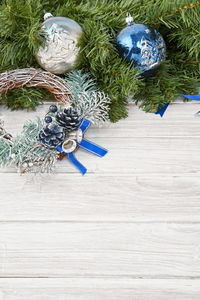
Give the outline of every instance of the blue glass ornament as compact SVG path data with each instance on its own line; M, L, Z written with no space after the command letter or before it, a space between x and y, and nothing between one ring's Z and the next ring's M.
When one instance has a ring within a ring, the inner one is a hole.
M125 58L125 60L131 63L140 70L142 75L146 77L152 74L155 69L157 69L166 58L166 46L163 38L157 30L146 25L133 23L133 19L130 15L126 18L127 26L120 31L116 38L116 46L118 50L120 57Z

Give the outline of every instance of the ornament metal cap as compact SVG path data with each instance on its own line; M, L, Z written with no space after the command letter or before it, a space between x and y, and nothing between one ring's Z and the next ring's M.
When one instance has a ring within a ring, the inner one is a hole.
M133 23L133 18L130 13L127 13L126 22L128 25L132 23Z
M48 19L53 17L54 16L50 13L45 13L44 17L44 21L46 21Z

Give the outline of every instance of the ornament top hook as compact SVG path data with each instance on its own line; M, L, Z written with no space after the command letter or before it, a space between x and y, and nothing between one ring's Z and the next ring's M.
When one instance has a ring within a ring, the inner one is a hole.
M48 19L53 17L54 16L50 13L45 13L44 17L44 21L46 21Z
M134 22L133 18L130 13L127 13L126 21L127 25L132 25Z

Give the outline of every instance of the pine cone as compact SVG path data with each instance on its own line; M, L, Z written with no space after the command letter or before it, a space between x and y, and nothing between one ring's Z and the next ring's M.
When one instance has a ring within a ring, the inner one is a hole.
M52 124L47 124L39 133L39 141L43 144L49 147L54 148L55 148L63 142L64 140L65 135L63 130L64 129L57 125L58 124L50 123Z
M59 125L63 127L68 132L70 132L78 129L80 123L80 119L78 114L74 109L70 107L69 109L64 109L64 111L62 112L57 112L56 115L56 120Z

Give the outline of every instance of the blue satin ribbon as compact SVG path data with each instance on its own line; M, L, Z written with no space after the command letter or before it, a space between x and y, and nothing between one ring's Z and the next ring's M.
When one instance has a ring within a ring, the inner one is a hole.
M181 96L193 101L200 101L200 94L194 95L186 95L180 94L182 95L178 95ZM160 107L156 113L154 114L158 114L162 117L164 114L167 108L170 103L166 103L164 106Z
M190 100L196 101L200 101L200 94L196 94L198 95L179 95L186 98Z
M72 152L68 154L68 157L70 161L74 164L83 175L87 172L87 170L76 158L73 152Z
M82 119L82 120L79 127L80 127L81 130L83 134L84 135L86 131L87 131L91 124L90 121L89 121L86 119Z
M77 142L77 145L91 153L101 157L105 156L108 151L100 146L92 142L87 140L88 139L83 138L81 142ZM74 154L74 152L68 153L64 152L61 145L60 144L57 148L58 151L63 154L67 154L67 155L69 159L79 170L83 175L87 172L87 170L76 158ZM91 124L89 120L83 119L79 127L84 135L84 134L90 126Z
M107 152L107 150L101 147L94 143L87 140L88 139L84 139L79 143L78 143L80 147L100 157L103 157Z
M164 106L160 106L158 110L155 114L159 114L162 118L166 110L170 103L166 103Z

